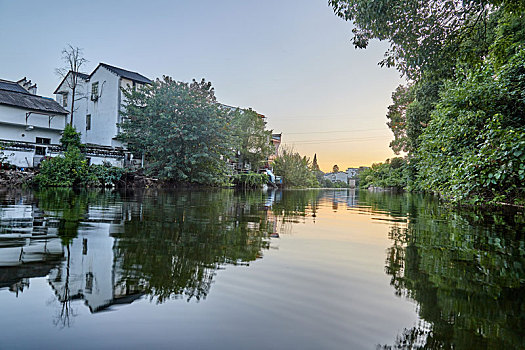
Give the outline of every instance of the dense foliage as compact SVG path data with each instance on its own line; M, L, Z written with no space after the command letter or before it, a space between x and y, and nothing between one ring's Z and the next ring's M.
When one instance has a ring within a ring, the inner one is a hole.
M238 186L244 188L258 188L268 183L270 177L266 174L261 173L261 174L250 172L247 173L243 173L235 174L232 178L233 183Z
M407 152L405 188L435 192L451 200L465 203L496 202L523 203L525 199L523 157L525 147L523 143L525 70L525 4L521 1L477 1L434 0L425 2L410 0L382 0L371 2L363 0L330 0L337 15L354 22L354 43L356 47L367 47L371 39L388 40L391 47L381 64L395 67L408 78L408 84L397 88L392 96L393 102L387 114L388 125L395 135L390 147L397 153ZM385 166L377 165L371 169L379 174L367 174L377 183L384 178Z
M359 177L359 186L363 188L367 188L371 186L377 187L401 189L407 186L408 178L409 176L407 164L405 159L397 157L398 158L388 159L386 162L373 164L370 168L367 168L360 172Z
M250 109L246 110L236 109L231 114L230 130L233 137L233 147L238 153L240 163L243 164L247 163L251 165L251 169L256 170L264 166L268 158L273 151L273 146L271 143L271 130L266 130L263 116Z
M126 170L114 167L108 163L101 165L89 165L85 156L81 151L80 134L72 126L67 125L63 133L61 140L62 146L65 150L64 154L53 158L45 159L41 162L39 171L34 180L35 185L42 187L106 187L115 185L120 179Z
M283 149L273 163L275 173L283 177L283 185L286 187L318 187L319 185L318 181L317 181L315 169L313 169L309 158L301 156L300 154L289 149Z
M467 70L445 86L440 101L433 112L431 121L420 137L421 145L416 153L418 168L418 182L422 189L437 191L456 200L470 200L476 202L486 198L495 201L520 201L524 199L525 165L525 52L520 52L499 69L491 62L483 66Z
M78 148L74 147L70 147L64 154L63 156L59 156L49 159L43 160L40 166L40 171L35 177L35 182L38 186L45 187L62 187L85 186L93 185L97 179L89 175L89 167L87 161Z
M127 103L125 113L126 117L121 125L122 129L121 137L132 151L145 154L148 163L145 169L151 174L171 181L204 184L215 184L223 182L228 170L225 158L232 156L231 136L228 130L229 119L227 112L222 110L216 100L211 83L204 81L188 83L176 81L169 77L164 77L141 89L130 89L125 92Z

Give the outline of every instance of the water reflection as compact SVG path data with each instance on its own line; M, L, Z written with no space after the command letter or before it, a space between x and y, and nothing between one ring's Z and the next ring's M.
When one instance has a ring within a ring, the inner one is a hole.
M52 189L38 192L4 193L1 210L3 231L0 237L0 260L3 266L0 270L0 286L19 292L29 286L29 278L46 276L60 304L55 323L63 327L69 326L75 313L70 302L81 298L92 313L107 310L116 304L130 303L146 295L159 304L170 298L204 299L210 290L216 271L227 265L246 265L263 256L263 251L269 248L270 237L277 238L286 218L291 220L304 215L307 206L317 197L309 192L293 194L283 204L281 192L254 192L236 193L232 191L192 192L137 192L133 193L79 192Z
M199 301L208 297L219 270L248 265L266 255L269 248L278 249L285 236L302 234L297 224L307 224L312 233L302 244L305 251L285 261L289 264L283 274L300 282L315 277L311 270L301 270L306 256L325 257L313 237L319 232L332 250L344 254L342 246L363 244L366 234L359 236L363 241L353 241L345 226L356 223L388 229L385 271L390 280L381 282L387 289L386 294L416 302L419 319L414 325L403 330L394 340L378 348L476 349L483 348L525 348L525 230L523 213L513 212L473 212L446 208L432 197L361 192L355 190L240 192L227 190L174 192L157 191L121 192L76 192L69 190L51 190L36 192L0 192L0 290L9 290L12 296L22 296L30 289L33 277L45 277L48 284L43 286L54 293L54 324L59 327L70 327L81 308L92 313L118 309L118 305L129 304L141 298L160 304L172 299ZM318 267L323 274L333 274L332 288L337 289L350 274L365 270L358 255L347 261L335 255L333 261ZM296 296L310 293L292 285L281 289L282 294ZM332 304L348 302L343 290ZM359 265L355 270L347 268L351 261ZM382 257L378 273L384 278ZM335 315L338 310L325 310L326 315ZM288 244L301 244L300 240L287 240ZM336 230L337 236L331 238L329 230ZM366 279L366 273L360 272L359 279ZM382 256L385 246L381 246L378 256ZM326 219L338 221L338 227ZM269 278L263 274L253 278Z
M432 198L415 195L396 196L364 193L360 200L375 211L387 211L395 218L404 218L391 226L389 237L393 244L387 251L386 268L397 295L415 300L418 305L418 312L422 320L411 329L406 329L397 338L392 346L385 346L381 348L470 349L525 349L525 266L524 215L518 212L495 212L491 213L455 210L444 207Z

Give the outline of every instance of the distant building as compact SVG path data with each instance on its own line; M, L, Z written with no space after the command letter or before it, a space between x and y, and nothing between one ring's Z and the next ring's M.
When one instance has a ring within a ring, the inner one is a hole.
M73 124L77 131L81 132L81 142L89 146L87 156L93 164L100 164L105 161L113 165L122 167L126 161L131 161L131 154L124 152L125 146L116 138L120 131L118 124L122 122L122 105L126 103L122 90L131 87L140 87L153 82L141 74L106 64L101 62L90 75L70 72L64 78L54 92L57 102L61 104L63 108L70 108L73 99L72 92L66 81L76 74L80 78L76 89L73 116Z
M271 140L274 147L274 152L271 156L270 154L269 160L270 164L279 154L279 150L282 139L282 133L278 133L280 134L272 134L272 136Z
M339 182L343 182L346 184L353 185L353 187L355 187L358 174L360 170L357 168L349 168L344 172L339 172L335 173L333 172L324 174L324 179L327 180L331 181L332 183Z
M8 163L21 167L33 167L39 164L43 157L58 154L59 150L59 141L67 120L68 111L52 99L37 95L37 86L25 78L16 82L5 80L0 80L0 139L3 155Z

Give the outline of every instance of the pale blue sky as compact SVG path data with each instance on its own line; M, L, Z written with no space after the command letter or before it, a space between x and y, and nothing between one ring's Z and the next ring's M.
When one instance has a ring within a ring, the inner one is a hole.
M328 171L334 163L342 168L369 164L394 156L388 147L392 136L386 125L385 115L392 91L402 81L395 70L380 68L377 64L387 47L385 43L374 42L368 50L355 50L351 44L351 24L336 17L325 0L269 0L133 1L36 1L0 0L0 79L17 80L25 76L38 84L39 94L51 96L60 79L53 70L60 65L61 50L68 43L83 48L87 60L86 71L90 72L100 61L138 72L152 79L166 74L183 81L205 78L213 83L219 101L233 106L250 107L267 116L270 128L283 133L283 140L301 153L310 157L316 152L322 169Z

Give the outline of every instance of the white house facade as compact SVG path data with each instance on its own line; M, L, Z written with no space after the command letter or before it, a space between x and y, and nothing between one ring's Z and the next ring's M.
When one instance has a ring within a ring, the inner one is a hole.
M73 115L73 125L81 134L81 142L87 145L87 154L92 164L100 164L108 162L115 166L123 167L125 162L131 160L131 155L125 152L125 146L116 138L120 131L118 125L122 120L121 108L125 100L122 90L128 87L140 87L146 84L151 84L151 80L137 73L106 64L101 62L90 75L70 72L59 85L55 91L56 101L61 104L63 108L70 109L73 102L73 96L70 82L76 73L78 83L76 87Z
M39 164L43 157L57 155L59 151L59 141L63 130L66 124L68 112L52 99L36 95L36 85L25 79L16 82L5 80L0 80L0 140L4 161L19 167L33 167Z
M356 183L356 179L359 172L359 169L355 168L349 168L344 172L328 173L324 174L324 178L327 180L331 181L332 183L339 182L343 182L352 186L353 187L355 187Z

